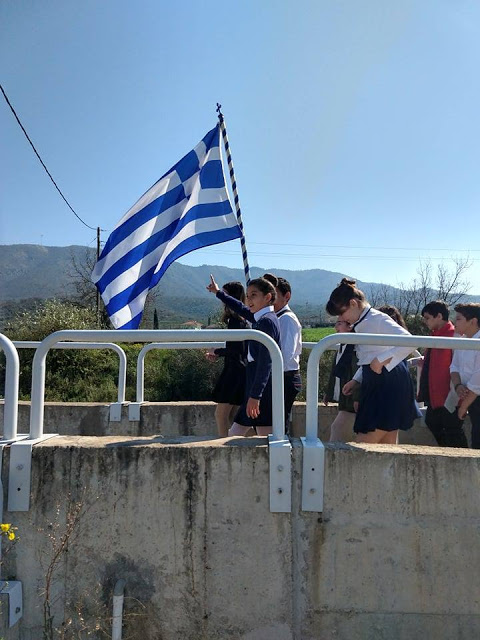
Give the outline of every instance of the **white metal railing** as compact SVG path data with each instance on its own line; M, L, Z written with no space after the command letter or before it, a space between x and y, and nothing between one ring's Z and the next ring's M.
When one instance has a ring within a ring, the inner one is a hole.
M112 350L118 354L119 358L118 382L117 391L117 403L121 404L125 403L127 359L125 352L119 345L112 343L90 342L59 342L52 348L71 350L75 349L90 350L107 349ZM18 349L38 349L42 343L41 341L13 341L14 346Z
M480 340L474 340L467 338L439 337L425 336L346 333L336 333L322 339L312 348L307 365L306 424L306 437L302 438L303 450L302 509L309 511L323 511L324 453L324 447L318 437L318 416L319 360L325 350L333 348L337 344L355 344L396 347L412 347L412 351L418 347L446 349L480 350Z
M319 360L325 350L330 349L336 344L355 344L397 347L412 347L412 351L417 347L448 349L475 350L480 349L480 340L474 340L467 338L439 337L406 335L361 334L356 333L337 333L324 338L313 347L308 360L307 369L306 420L306 440L313 440L317 438L318 428L318 413L315 406L318 401L318 368Z
M0 347L4 352L6 360L5 387L4 416L4 422L3 441L11 440L15 440L17 436L18 406L19 376L19 359L17 351L11 340L4 335L0 333Z
M150 350L165 349L199 349L218 348L225 347L225 342L166 342L164 343L150 343L144 346L139 353L137 359L136 382L136 403L144 403L144 363L146 355Z
M193 342L197 343L252 340L260 342L268 349L272 362L272 380L273 440L285 441L284 409L283 396L283 361L280 349L271 337L259 331L248 329L231 331L223 329L207 329L202 331L192 330L65 330L56 332L45 338L37 349L32 363L32 384L30 430L29 439L37 439L43 437L44 400L46 359L47 353L60 342L68 341L85 342L100 342L105 343L113 339L119 342Z

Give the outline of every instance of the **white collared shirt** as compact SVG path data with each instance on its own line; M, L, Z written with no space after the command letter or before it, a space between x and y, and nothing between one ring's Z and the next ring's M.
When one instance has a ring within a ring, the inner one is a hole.
M265 315L270 312L274 313L274 308L271 304L270 306L265 307L254 313L254 318L257 323L259 319ZM254 360L250 353L250 349L248 347L247 360L249 362L253 362Z
M480 395L480 350L470 351L456 349L453 353L452 362L450 368L451 373L455 372L460 374L461 383L476 395ZM480 339L480 330L470 339Z
M301 325L297 317L287 304L277 312L277 317L281 312L282 314L278 319L280 328L281 348L284 364L284 371L294 371L299 369L300 357L302 350L302 344Z
M389 372L416 349L413 347L397 347L366 345L356 345L355 348L358 359L359 368L354 377L355 380L361 381L361 366L370 364L376 357L380 362L384 362L390 358L392 360L384 366ZM399 325L388 315L373 308L366 308L355 325L355 333L389 334L396 335L411 335L408 331Z

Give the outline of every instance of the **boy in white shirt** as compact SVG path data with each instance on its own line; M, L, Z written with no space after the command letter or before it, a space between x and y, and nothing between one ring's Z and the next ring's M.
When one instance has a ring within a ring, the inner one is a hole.
M455 349L450 369L451 381L459 397L458 412L458 417L463 420L469 413L472 425L472 448L480 449L480 350L470 351ZM468 304L458 304L455 308L456 313L455 326L458 333L468 338L480 340L480 303L470 303Z
M302 383L300 373L300 357L302 349L302 327L295 313L290 309L289 304L291 297L291 285L286 279L269 274L264 274L264 278L270 281L276 288L276 298L273 306L280 324L281 348L284 364L284 397L285 419L287 424L295 398L302 389Z

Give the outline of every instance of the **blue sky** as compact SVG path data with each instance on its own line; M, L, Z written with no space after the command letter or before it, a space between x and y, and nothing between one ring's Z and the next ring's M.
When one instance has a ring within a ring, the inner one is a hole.
M231 144L251 264L271 268L305 269L320 268L348 273L364 280L394 284L412 279L421 259L451 265L452 258L470 256L472 292L480 292L480 248L478 229L480 202L480 73L480 3L476 0L297 0L187 1L177 4L160 0L45 0L41 2L5 0L0 5L0 40L1 82L50 171L77 212L92 226L110 230L139 196L202 138L216 122L215 102L222 102ZM55 191L2 98L0 102L1 188L0 242L53 245L94 244L95 232L80 224ZM239 245L237 241L189 254L182 263L242 266Z

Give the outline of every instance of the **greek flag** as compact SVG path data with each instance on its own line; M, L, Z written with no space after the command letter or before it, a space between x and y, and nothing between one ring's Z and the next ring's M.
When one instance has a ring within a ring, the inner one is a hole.
M171 264L180 257L196 249L240 238L242 234L231 206L225 184L219 140L220 126L208 132L201 142L151 187L124 216L110 235L92 273L92 279L101 295L113 326L118 329L137 329L140 323L148 291L156 285Z

